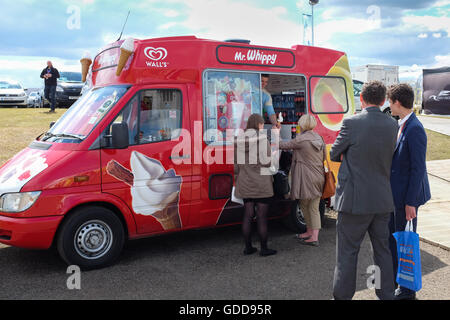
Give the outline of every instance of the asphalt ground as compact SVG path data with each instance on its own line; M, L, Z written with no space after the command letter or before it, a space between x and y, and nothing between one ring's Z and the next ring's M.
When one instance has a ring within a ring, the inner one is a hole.
M332 284L335 261L335 220L332 215L327 215L326 226L320 233L320 247L302 246L280 221L270 221L269 226L269 246L279 251L277 255L262 258L257 254L246 256L242 255L243 245L240 226L191 231L132 241L127 244L119 260L112 266L100 270L82 271L80 277L81 289L67 289L67 280L72 275L67 273L67 266L54 251L40 251L0 246L0 299L153 299L176 300L182 299L205 300L238 300L242 299L287 300L311 299L316 300L328 300L332 298ZM418 300L439 299L450 299L450 251L421 242L423 289L417 293ZM365 270L373 263L370 241L367 235L360 250L355 299L368 300L377 299L373 290L367 288L367 281L370 276ZM257 244L257 237L254 233L254 243Z

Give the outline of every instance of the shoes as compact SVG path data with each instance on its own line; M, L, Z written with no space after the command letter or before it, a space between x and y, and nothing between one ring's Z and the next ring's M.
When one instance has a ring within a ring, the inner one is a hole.
M308 242L301 238L299 238L299 242L303 245L307 245L317 247L319 247L319 241L312 241Z
M273 255L277 253L277 251L272 249L261 249L260 254L260 256L268 256Z
M401 288L395 289L394 300L416 300L416 293L413 291L408 291Z
M254 253L258 250L254 247L247 247L249 248L245 248L243 252L245 256L246 255L249 255Z
M305 237L301 237L300 234L296 234L295 237L296 239L305 240L309 239L311 236Z

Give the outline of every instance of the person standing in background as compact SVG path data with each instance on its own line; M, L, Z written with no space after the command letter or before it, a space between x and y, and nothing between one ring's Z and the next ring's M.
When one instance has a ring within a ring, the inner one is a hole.
M379 287L374 290L379 299L390 300L394 299L394 278L389 240L389 222L394 206L390 181L390 173L398 129L395 120L380 111L380 107L384 104L386 97L386 88L379 80L366 83L363 87L360 98L363 111L358 114L344 120L339 134L330 151L330 157L332 161L342 162L339 171L335 199L335 208L338 213L336 229L337 238L336 243L336 264L333 285L333 295L336 300L349 300L353 298L356 288L356 275L359 249L366 233L369 233L373 249L374 264L379 267L380 275Z
M40 77L44 79L45 86L44 93L45 98L50 102L50 113L54 113L55 111L56 99L56 94L57 80L60 76L58 70L54 68L51 61L47 61L47 67L42 70Z
M394 233L398 231L404 231L406 226L407 222L412 220L413 226L413 231L416 232L417 226L417 215L418 207L426 203L431 197L430 189L426 169L426 158L427 136L422 124L417 118L413 111L414 97L414 90L407 84L397 84L390 87L387 93L390 104L392 115L400 117L396 148L393 158L390 178L393 195L395 209L391 216L390 227L390 234ZM415 292L409 289L400 286L395 292L395 298L398 300L411 300L415 299ZM397 246L395 238L391 235L390 242L394 270L394 274L397 274L398 264Z

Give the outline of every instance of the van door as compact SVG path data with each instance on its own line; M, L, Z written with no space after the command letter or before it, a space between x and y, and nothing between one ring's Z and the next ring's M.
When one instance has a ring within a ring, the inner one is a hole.
M102 177L102 191L116 195L125 201L134 212L138 233L142 234L163 232L184 227L188 220L189 216L191 196L191 179L192 173L190 164L175 164L173 160L172 151L175 146L179 144L182 128L190 132L189 108L185 85L165 85L161 86L141 86L134 89L135 93L104 133L104 137L110 135L112 123L126 123L128 128L129 146L125 149L116 149L109 147L102 148L101 153ZM190 153L186 154L178 153L178 158L190 158Z

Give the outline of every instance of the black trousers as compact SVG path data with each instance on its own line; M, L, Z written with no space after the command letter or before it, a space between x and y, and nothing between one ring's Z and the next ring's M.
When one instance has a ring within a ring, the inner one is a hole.
M44 94L45 98L50 102L50 107L53 112L55 110L56 100L56 85L47 85L46 87L45 85Z

